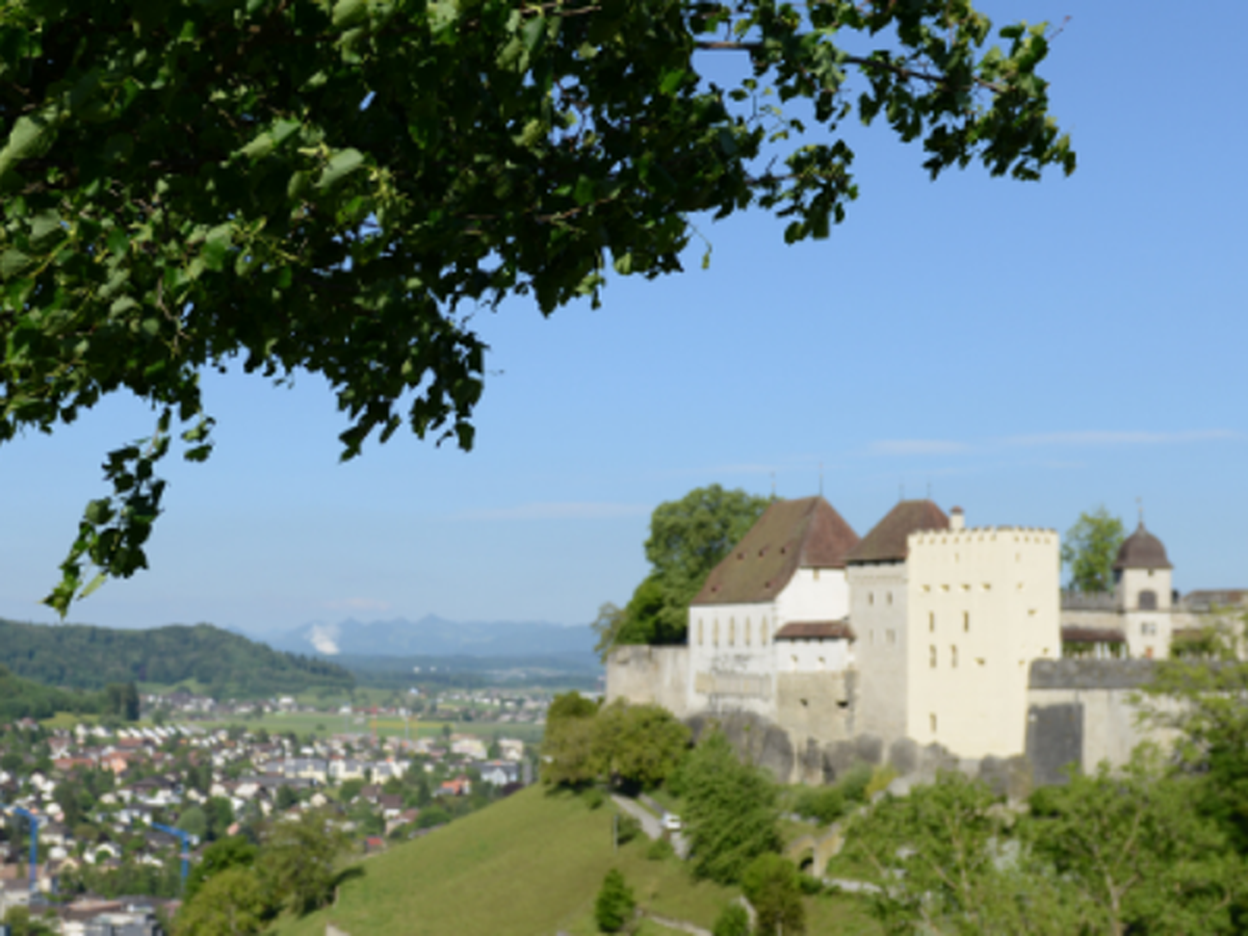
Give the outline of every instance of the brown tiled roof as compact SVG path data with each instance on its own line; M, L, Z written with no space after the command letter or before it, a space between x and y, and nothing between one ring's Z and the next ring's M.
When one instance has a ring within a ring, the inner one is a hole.
M1145 529L1141 520L1137 530L1123 541L1113 566L1113 570L1132 569L1169 569L1173 568L1168 559L1164 546L1158 538Z
M908 554L907 538L910 533L925 530L943 530L949 527L949 518L936 504L929 500L900 501L858 544L846 557L849 564L904 561Z
M844 568L848 552L858 543L858 535L822 496L773 502L746 535L712 571L693 601L694 605L765 602L773 599L788 583L798 568Z
M1099 628L1071 625L1062 625L1061 630L1061 639L1063 643L1121 643L1125 641L1125 636L1121 630L1114 628Z
M855 640L856 636L845 619L838 621L804 622L789 622L773 635L775 640L837 639Z

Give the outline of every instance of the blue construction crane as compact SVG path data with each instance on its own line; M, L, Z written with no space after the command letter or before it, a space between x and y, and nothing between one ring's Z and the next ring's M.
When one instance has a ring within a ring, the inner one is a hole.
M198 840L196 836L179 829L153 821L150 824L152 828L172 835L179 839L181 844L181 883L184 891L189 869L189 848L191 844L197 844Z
M29 888L32 898L37 894L38 834L39 820L38 816L19 806L0 803L0 810L11 811L28 820L31 828L30 843L29 874Z

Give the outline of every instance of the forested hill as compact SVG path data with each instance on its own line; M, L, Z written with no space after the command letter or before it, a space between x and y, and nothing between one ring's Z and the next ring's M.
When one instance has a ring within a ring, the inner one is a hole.
M104 692L85 692L46 686L14 675L4 667L0 665L0 722L29 717L39 719L48 718L60 712L107 714L120 714L110 702L109 694ZM135 707L139 703L135 695Z
M325 687L352 687L355 679L345 668L323 660L283 652L205 623L192 626L174 625L148 630L120 630L84 625L31 625L0 619L0 662L16 675L48 685L98 690L111 683L144 682L171 685L194 679L215 697L262 697Z

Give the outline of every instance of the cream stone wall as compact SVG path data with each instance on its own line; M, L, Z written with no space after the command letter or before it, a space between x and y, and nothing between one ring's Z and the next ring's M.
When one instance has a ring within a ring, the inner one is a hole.
M776 614L783 622L798 621L829 621L844 618L849 612L849 591L845 569L824 569L800 568L776 598L775 603Z
M636 704L659 704L681 719L689 714L688 701L689 649L684 646L617 646L608 657L606 667L606 703L621 699Z
M1014 528L970 528L912 534L908 539L907 684L905 734L921 743L937 742L965 757L1011 756L1025 752L1028 664L1035 658L1060 658L1059 537L1054 530Z
M882 737L886 742L905 736L907 704L909 689L907 674L907 570L904 562L851 565L847 570L850 598L850 623L857 637L853 650L856 666L860 674L856 719L857 731Z
M852 701L850 697L849 674L843 671L836 673L778 673L777 678L777 695L776 722L787 731L796 748L802 749L810 739L822 745L851 738Z
M774 675L776 666L773 639L778 627L774 602L750 604L696 605L689 608L688 644L689 648L686 708L690 712L731 710L748 711L770 718L774 717Z
M775 666L777 674L798 673L844 672L854 664L853 646L849 640L839 639L821 639L779 640L775 642Z

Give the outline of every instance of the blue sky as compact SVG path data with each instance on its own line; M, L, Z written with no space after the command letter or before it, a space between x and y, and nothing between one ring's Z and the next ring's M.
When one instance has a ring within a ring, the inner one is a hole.
M928 182L918 147L897 143L883 126L851 131L861 196L829 241L784 247L780 224L757 212L701 227L715 248L709 272L692 250L688 273L655 282L615 278L600 309L568 307L546 321L523 300L477 317L492 351L473 453L399 437L340 465L336 437L344 425L322 380L302 374L291 391L239 373L206 378L208 407L219 420L216 453L206 465L170 465L166 509L148 550L152 570L106 586L72 612L71 619L122 627L205 621L263 632L323 621L439 615L455 619L587 622L602 601L624 602L646 570L642 547L652 507L712 482L793 497L816 492L822 461L825 495L862 534L904 493L966 508L969 523L1069 527L1081 511L1103 504L1134 525L1137 496L1169 551L1178 588L1247 586L1248 466L1248 189L1242 169L1248 134L1239 70L1248 3L1221 1L1180 19L1173 6L1020 2L984 5L1000 26L1013 17L1066 23L1047 64L1054 111L1079 150L1079 171L1031 185L992 178L976 168ZM151 431L152 415L125 400L110 402L54 438L26 437L0 450L0 617L53 621L41 606L87 499L104 492L98 465L107 449Z

